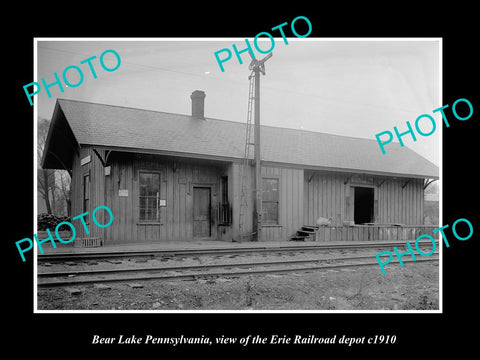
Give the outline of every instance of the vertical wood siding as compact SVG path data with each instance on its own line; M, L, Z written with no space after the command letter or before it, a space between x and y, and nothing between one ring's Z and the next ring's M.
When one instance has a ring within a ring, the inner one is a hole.
M79 220L74 221L77 231L77 237L102 237L106 243L133 243L167 241L185 241L193 239L193 186L206 186L211 188L212 218L212 239L217 238L225 240L238 239L241 189L241 163L224 164L217 162L180 158L176 159L150 155L112 153L109 158L111 173L105 177L105 169L91 148L80 148L80 156L73 159L72 178L72 217L83 213L83 174L90 172L90 214L96 206L107 205L115 215L112 225L104 229L95 226L90 216L88 227L91 234L85 234ZM263 226L263 240L268 241L284 241L290 239L302 225L315 224L318 217L332 218L335 226L343 225L344 221L353 221L354 186L368 186L374 188L374 222L378 224L397 223L411 225L423 225L423 179L390 178L322 171L314 171L281 167L263 166L262 177L279 178L279 224ZM160 208L160 223L142 223L139 219L139 175L140 170L160 173L160 198L166 200L166 206ZM232 208L232 226L221 226L221 231L217 233L217 207L220 200L220 176L228 176L229 198ZM244 233L252 232L254 191L253 184L253 167L249 167L247 181L249 188L245 213ZM98 221L105 224L108 220L103 210L98 212ZM80 165L80 160L90 154L91 160L88 164ZM128 197L119 196L119 190L128 190ZM99 154L104 158L104 150Z
M303 217L303 170L275 167L268 167L264 166L262 169L262 177L275 178L279 179L279 214L278 225L264 225L262 229L262 241L286 241L290 239L302 225ZM243 238L241 235L250 234L253 230L253 210L255 193L254 184L254 167L248 167L246 183L247 191L247 203L244 212L244 222L242 234L239 232L240 222L241 177L242 171L242 164L234 163L230 166L229 175L231 189L230 200L232 203L232 218L233 220L230 232L231 238L236 240L249 239L248 237Z
M354 200L353 195L355 186L366 186L374 188L374 223L387 224L394 223L410 225L423 225L423 179L393 178L387 178L362 175L351 175L330 172L312 171L306 171L304 183L304 224L314 225L319 217L332 218L335 226L343 225L343 221L353 221Z
M83 172L90 170L91 187L90 204L90 212L99 205L107 205L112 211L115 217L112 225L105 229L99 228L90 220L90 236L79 231L77 236L84 237L99 236L103 237L106 244L119 243L133 243L167 241L184 241L193 239L193 186L206 186L211 188L211 197L212 209L211 213L212 239L217 237L217 207L220 196L219 191L220 177L224 172L225 166L206 161L186 159L174 159L156 156L113 153L109 159L111 170L110 175L106 176L101 162L90 148L82 148L80 157L74 160L72 179L72 216L82 214L83 198ZM166 207L160 207L160 221L156 223L141 223L139 217L139 171L148 171L160 173L160 199L166 200ZM108 217L103 218L104 210L99 210L97 219L102 224L108 222ZM91 155L91 162L80 167L80 158ZM129 195L125 197L119 196L119 190L127 190ZM78 223L77 230L82 226L78 219Z
M262 167L262 177L279 178L279 225L263 225L263 241L285 241L290 239L303 224L303 191L304 179L303 170L285 168L269 167Z
M424 198L423 183L422 179L388 179L377 188L378 196L378 209L376 222L381 223L396 223L414 225L423 224L423 202ZM401 188L409 180L403 189Z
M348 211L350 206L349 202L346 203L346 190L349 191L344 183L347 178L346 175L333 173L317 172L306 171L304 183L304 225L315 225L318 217L328 218L332 218L334 225L341 225L346 218L346 211Z
M83 188L84 174L88 173L90 177L90 181L89 206L86 210L89 214L87 225L90 234L86 233L80 219L71 221L76 230L76 238L97 237L104 238L104 229L95 225L92 219L92 213L95 208L102 205L106 205L104 201L104 169L99 159L90 148L80 148L80 156L74 156L72 168L71 191L71 213L72 219L80 214L84 213L83 204ZM97 221L101 224L106 224L109 220L108 214L101 208L96 214ZM90 156L90 162L81 166L81 160L87 156Z
M115 214L115 221L108 229L107 241L114 243L124 243L170 241L184 241L193 240L193 186L205 186L211 188L211 238L217 238L217 208L220 197L219 186L222 169L217 165L194 160L180 159L174 160L160 157L140 155L127 155L125 156L117 156L113 162L111 175L106 177L106 196L107 204ZM156 172L160 174L160 199L166 200L166 207L160 207L160 219L158 223L146 222L141 222L139 216L139 171ZM121 197L117 194L120 189L128 191L128 197Z

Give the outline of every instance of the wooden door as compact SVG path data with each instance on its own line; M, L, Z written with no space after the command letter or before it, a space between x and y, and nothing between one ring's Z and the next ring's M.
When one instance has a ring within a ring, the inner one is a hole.
M207 187L193 187L193 194L193 236L196 237L210 237L211 235L211 189Z

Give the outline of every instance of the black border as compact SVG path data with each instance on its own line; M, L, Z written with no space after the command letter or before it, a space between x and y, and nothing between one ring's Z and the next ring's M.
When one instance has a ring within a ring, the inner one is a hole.
M216 5L204 2L193 5L184 2L181 9L168 8L162 3L129 4L112 2L104 10L96 4L73 5L35 4L20 12L22 18L4 30L8 50L4 56L8 83L4 89L7 130L4 134L4 190L7 194L8 211L4 214L6 235L2 245L7 267L3 272L7 282L3 292L8 304L4 308L6 335L5 344L18 352L44 352L53 357L87 354L111 355L119 350L124 355L153 351L159 358L171 354L179 355L189 352L214 354L220 352L244 354L265 350L285 355L301 353L324 356L326 352L335 354L382 353L389 355L437 355L448 349L461 349L463 353L475 347L475 323L469 321L476 309L476 271L475 258L478 248L479 221L473 205L479 198L476 183L476 132L480 108L475 80L479 78L476 51L474 8L458 3L423 9L404 3L390 4L381 8L358 3L353 6L341 3L337 10L317 2L294 9L292 4L242 3L224 3ZM466 122L452 120L450 128L443 128L444 224L451 224L460 217L472 221L475 230L472 238L464 242L452 240L449 249L444 248L444 314L97 314L33 314L33 268L31 254L23 264L13 242L33 234L33 216L33 108L29 107L22 87L33 80L33 37L250 37L300 15L308 17L314 27L310 37L443 37L443 74L444 104L451 104L459 98L467 98L474 106L474 116ZM116 336L121 333L141 336L149 333L158 336L216 336L223 335L241 337L249 334L267 336L272 334L332 336L336 335L365 336L380 334L396 334L397 344L388 346L359 346L348 348L344 346L209 346L160 347L138 346L95 346L90 344L93 334Z

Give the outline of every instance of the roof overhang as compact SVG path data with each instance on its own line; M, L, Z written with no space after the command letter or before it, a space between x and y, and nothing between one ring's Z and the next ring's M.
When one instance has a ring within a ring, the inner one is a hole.
M210 160L222 162L226 163L237 162L241 162L244 160L240 158L229 157L214 155L173 151L153 149L143 148L122 147L114 146L110 146L91 144L84 143L79 145L82 147L89 147L93 148L97 150L102 150L127 153L155 155L172 157L189 158L193 159Z
M342 173L351 174L362 174L380 176L402 178L434 179L439 179L439 175L427 174L418 174L400 173L390 172L372 171L365 169L344 168L330 167L320 166L316 166L301 164L297 164L283 163L268 161L262 161L263 166L282 167L295 168L307 170L318 171L322 171Z
M427 174L418 174L396 173L389 172L371 171L364 169L353 169L330 167L314 166L302 164L295 164L262 160L262 166L290 168L317 171L323 171L350 174L363 174L387 177L406 178L431 179L439 179L439 175ZM243 163L243 158L229 157L224 157L216 155L200 154L196 153L178 152L163 150L141 148L121 147L116 147L92 144L81 144L82 147L86 146L101 150L130 153L156 155L163 156L187 158L209 160L232 163Z
M41 163L42 168L47 169L59 169L71 171L72 167L73 155L79 153L79 145L67 120L57 100L52 118L47 137Z

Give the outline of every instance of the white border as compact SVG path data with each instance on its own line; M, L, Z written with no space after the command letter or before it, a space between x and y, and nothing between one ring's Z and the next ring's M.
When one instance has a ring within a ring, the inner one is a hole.
M296 314L339 313L352 314L364 313L381 314L430 313L439 314L443 313L443 249L439 235L439 309L435 310L39 310L37 300L37 246L33 246L34 250L33 295L34 313L45 313L64 314L68 313L79 314L91 313L112 314L163 314L167 313L190 314L220 313L231 314L241 314L245 313L254 314L288 314L292 313ZM37 68L38 60L37 41L136 41L173 41L177 42L186 41L244 41L245 38L232 37L222 38L215 37L213 38L34 38L34 81L37 82L38 75ZM443 105L443 37L404 38L293 38L287 37L287 41L332 41L336 42L347 41L389 41L439 41L439 106ZM37 224L37 153L37 123L38 101L34 101L34 147L33 151L34 161L34 225L33 234L36 234ZM443 198L442 194L443 184L442 178L443 166L443 143L442 139L443 126L439 126L440 131L439 138L439 226L443 226ZM282 37L275 37L275 41L283 41Z
M34 141L33 156L34 158L33 179L34 207L34 227L32 233L33 234L36 234L38 226L37 222L38 212L38 198L37 200L38 184L37 182L38 178L37 174L38 160L37 150L38 148L38 107L37 102L38 101L34 100L34 112L33 110L34 116L34 136ZM38 297L37 292L37 246L36 242L33 246L34 254L33 258L34 264L34 280L33 278L34 294L33 302L34 308L34 313L41 312L43 311L38 310L38 305L37 301ZM34 65L33 63L34 82L37 82L38 76L37 67L38 61L37 44L37 40L38 39L34 38ZM32 242L36 241L35 240L32 235Z

